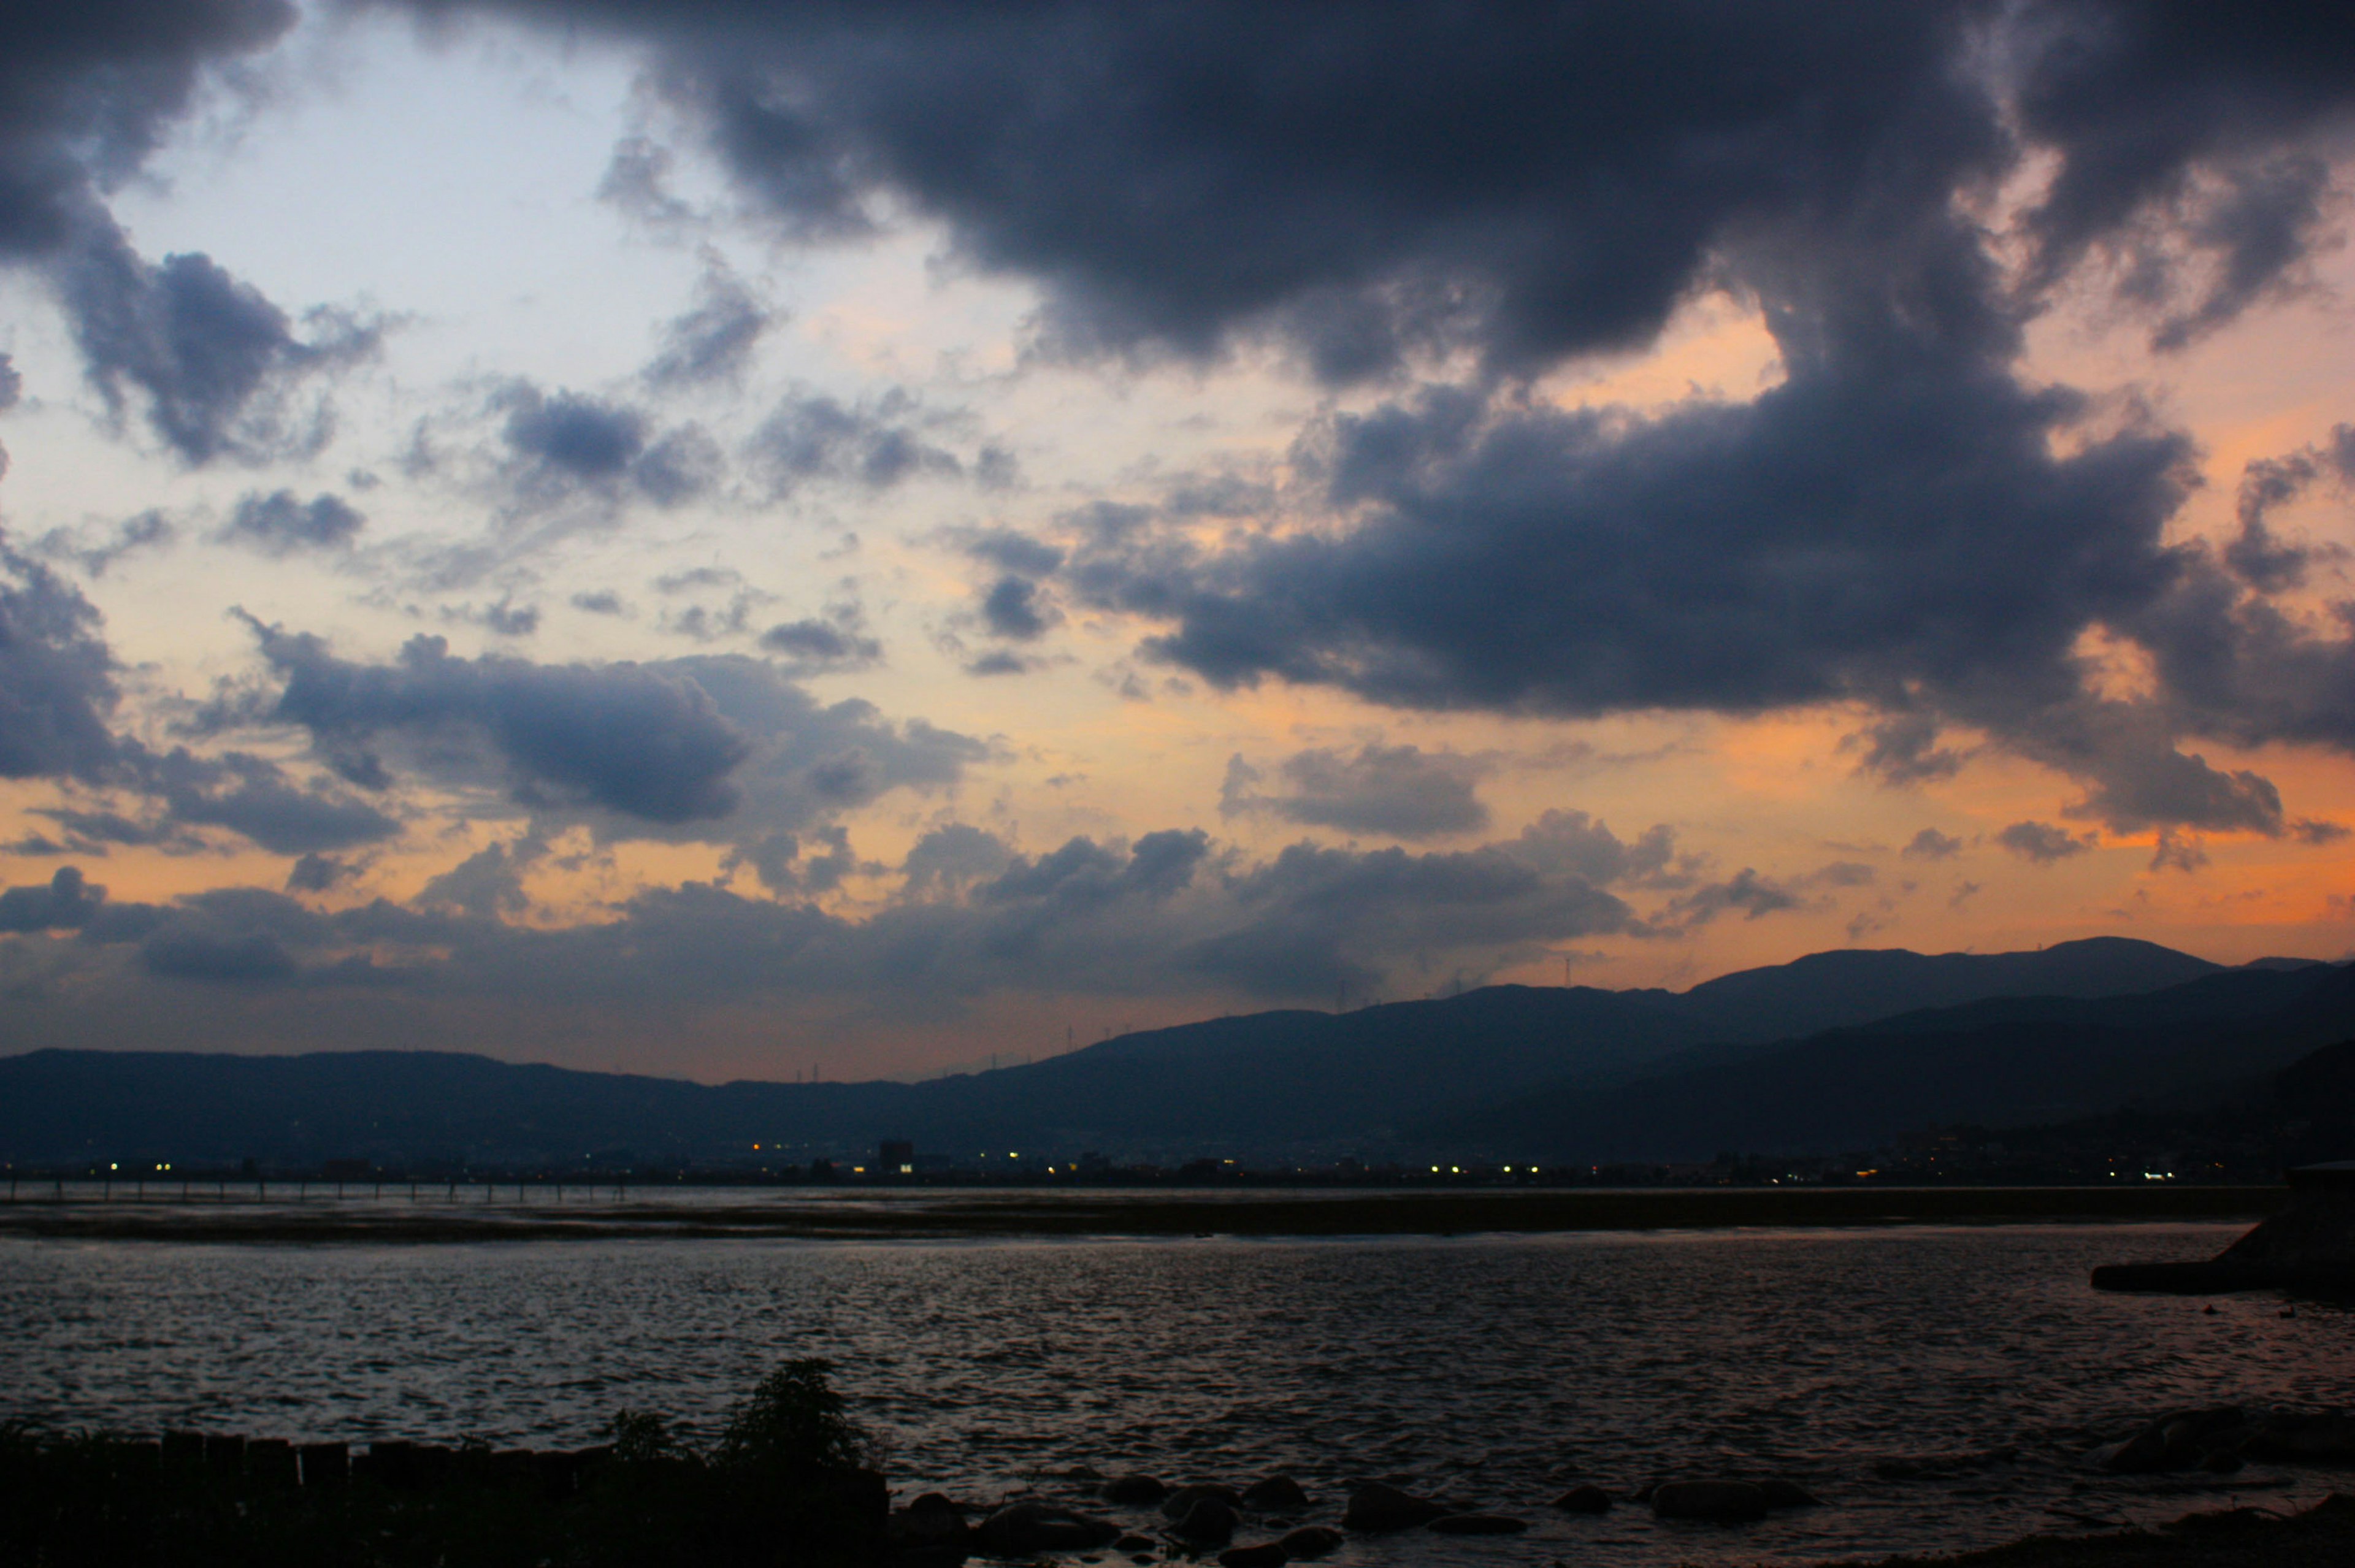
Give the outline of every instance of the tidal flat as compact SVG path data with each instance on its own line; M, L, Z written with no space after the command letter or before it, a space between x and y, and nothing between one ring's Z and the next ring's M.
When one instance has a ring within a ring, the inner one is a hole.
M27 1184L0 1208L0 1235L113 1241L432 1243L651 1238L849 1240L1124 1236L1319 1237L1556 1233L1741 1228L2047 1222L2236 1221L2252 1224L2283 1206L2286 1188L2158 1184L2068 1188L1785 1186L1687 1189L1258 1189L959 1188L752 1188L525 1183L257 1183L250 1179L179 1187L158 1181L134 1194L129 1183Z

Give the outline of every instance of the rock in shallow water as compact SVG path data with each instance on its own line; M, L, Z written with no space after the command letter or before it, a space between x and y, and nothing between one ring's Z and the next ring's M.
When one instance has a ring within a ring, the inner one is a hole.
M1590 1484L1582 1484L1570 1489L1554 1500L1553 1507L1566 1512L1584 1514L1600 1514L1609 1511L1614 1503L1612 1498L1602 1488Z
M1196 1548L1224 1545L1231 1538L1239 1518L1235 1510L1225 1499L1214 1495L1204 1495L1198 1498L1185 1513L1173 1521L1169 1532Z
M1148 1475L1133 1473L1119 1477L1103 1484L1099 1494L1109 1502L1128 1507L1147 1507L1159 1504L1168 1493L1168 1488L1156 1477Z
M1369 1483L1352 1493L1343 1519L1343 1527L1351 1531L1378 1532L1411 1530L1451 1512L1447 1507L1431 1499L1416 1497L1381 1483Z
M1506 1535L1524 1532L1529 1527L1525 1520L1505 1516L1477 1513L1445 1514L1428 1522L1427 1528L1436 1533L1451 1535Z
M1231 1548L1220 1552L1217 1560L1222 1568L1280 1568L1290 1560L1290 1554L1284 1551L1281 1541L1266 1541Z
M958 1568L969 1555L974 1534L953 1502L933 1492L892 1513L887 1521L885 1540L890 1560L899 1568Z
M1314 1560L1328 1555L1343 1544L1345 1538L1341 1531L1330 1526L1304 1526L1286 1533L1276 1544L1284 1551L1288 1560Z
M1256 1511L1296 1511L1308 1507L1310 1499L1294 1478L1287 1475L1279 1474L1256 1482L1241 1495L1243 1506Z
M1752 1482L1725 1480L1695 1480L1663 1483L1652 1489L1650 1500L1656 1518L1728 1523L1754 1521L1764 1518L1770 1509L1766 1490Z
M1118 1525L1047 1503L1028 1501L1008 1505L987 1517L974 1531L981 1549L995 1555L1012 1556L1048 1552L1086 1550L1109 1544L1123 1533Z
M1231 1509L1241 1507L1241 1496L1231 1487L1215 1483L1191 1483L1167 1494L1160 1503L1161 1513L1173 1520L1184 1517L1202 1498L1215 1498Z

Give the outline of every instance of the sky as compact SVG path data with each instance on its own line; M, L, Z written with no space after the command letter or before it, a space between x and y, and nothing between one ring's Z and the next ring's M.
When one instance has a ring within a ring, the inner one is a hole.
M1361 1006L1495 982L1672 987L1842 945L1986 952L2124 933L2230 962L2354 951L2355 33L2312 5L2108 0L1534 5L750 4L743 0L98 0L0 16L0 1050L425 1047L706 1079L918 1077L1231 1011Z

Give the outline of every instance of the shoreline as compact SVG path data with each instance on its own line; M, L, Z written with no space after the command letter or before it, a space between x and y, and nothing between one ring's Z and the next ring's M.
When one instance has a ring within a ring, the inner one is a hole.
M143 1202L26 1198L0 1205L0 1237L123 1242L431 1243L460 1242L646 1239L867 1241L979 1238L1320 1238L1968 1224L2258 1221L2281 1210L2289 1197L2283 1187L1848 1188L1570 1189L1478 1193L1391 1191L1319 1196L1016 1194L980 1199L921 1192L688 1203L654 1195L623 1200L517 1203L323 1198L272 1202L208 1200Z

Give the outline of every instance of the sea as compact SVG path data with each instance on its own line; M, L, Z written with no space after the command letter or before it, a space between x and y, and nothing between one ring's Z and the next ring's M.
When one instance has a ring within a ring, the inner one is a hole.
M1316 1499L1298 1521L1335 1520L1350 1488L1374 1478L1530 1523L1518 1537L1353 1537L1336 1563L1800 1563L1970 1549L2034 1534L2096 1531L2226 1507L2296 1508L2330 1489L2328 1474L2253 1463L2235 1476L2107 1477L2084 1454L2166 1410L2217 1404L2355 1405L2355 1312L2346 1304L2263 1292L2203 1299L2094 1293L2086 1276L2100 1263L2211 1256L2243 1226L2105 1223L1263 1240L1231 1237L816 1241L647 1238L409 1243L239 1244L0 1238L0 1418L145 1434L172 1427L360 1443L380 1436L538 1447L593 1444L618 1410L661 1412L694 1438L715 1436L730 1403L783 1360L821 1357L880 1447L900 1500L931 1490L981 1504L1026 1491L1078 1501L1089 1486L1074 1470L1236 1484L1286 1472ZM1627 1502L1599 1517L1558 1514L1550 1500L1582 1481L1624 1495L1656 1478L1787 1477L1821 1501L1746 1527L1667 1522ZM1090 1505L1148 1529L1156 1518Z

